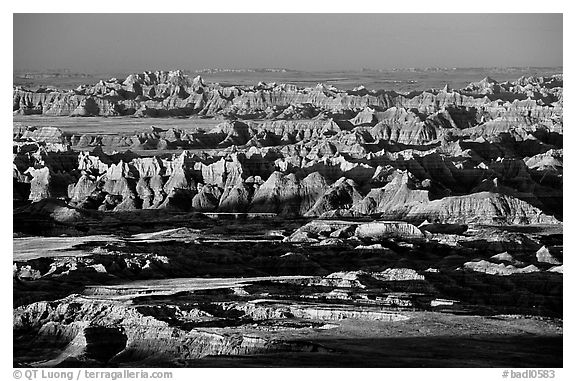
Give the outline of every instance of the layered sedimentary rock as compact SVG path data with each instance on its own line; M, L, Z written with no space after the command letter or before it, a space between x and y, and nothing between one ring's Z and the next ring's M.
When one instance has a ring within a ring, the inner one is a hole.
M14 126L14 175L15 199L37 201L51 197L61 198L76 206L106 211L161 208L179 211L254 213L331 218L371 216L391 220L440 223L558 223L562 216L562 75L545 78L522 78L514 82L498 83L488 78L457 91L445 89L406 94L377 91L344 91L322 85L312 88L262 83L251 87L224 87L188 77L180 72L147 72L119 80L104 81L69 92L31 92L19 88L14 90L14 109L23 113L39 112L55 115L111 115L135 113L152 116L195 114L228 118L207 131L153 128L135 135L71 135L54 128L28 128L20 124ZM170 156L159 154L165 149L184 150ZM157 156L145 155L149 149Z
M531 117L544 113L559 115L554 109L562 106L562 75L545 78L524 77L514 82L498 83L488 78L457 91L445 89L402 94L386 91L346 91L320 84L312 88L299 88L293 85L260 83L255 86L236 86L224 87L218 84L207 84L199 77L192 79L180 71L157 71L131 75L123 81L114 78L91 86L81 86L75 90L65 91L45 88L33 91L18 87L13 89L13 108L16 113L32 114L90 116L97 115L122 115L157 116L198 114L212 116L219 114L233 115L246 119L258 117L286 119L309 119L324 114L348 116L351 111L354 115L350 119L351 126L370 126L381 122L394 129L400 121L415 125L416 134L424 134L429 121L439 120L447 126L462 128L475 125L488 119L516 117L521 115ZM442 111L439 115L427 116Z
M485 78L456 91L446 88L405 94L359 88L347 91L321 84L312 88L262 83L252 86L221 86L176 71L135 74L123 80L113 79L70 91L14 89L13 108L19 119L13 130L13 211L14 366L50 367L191 366L270 364L310 365L314 360L333 365L397 366L404 346L408 366L413 366L418 353L432 365L449 366L464 365L513 366L522 358L527 366L561 367L562 294L563 118L562 76L521 78L511 83ZM135 118L181 117L155 120L153 126L126 128ZM111 115L96 131L71 125L83 117L96 124ZM73 116L59 128L48 126L44 116ZM533 347L540 357L554 359L537 363L525 352ZM455 363L472 346L469 362ZM116 119L126 124L114 131ZM516 349L508 354L507 339ZM459 355L446 356L455 347ZM26 126L32 119L39 127Z

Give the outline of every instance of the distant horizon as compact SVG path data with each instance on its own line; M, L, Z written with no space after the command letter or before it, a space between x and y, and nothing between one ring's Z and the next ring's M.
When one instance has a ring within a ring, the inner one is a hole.
M553 75L563 75L563 66L553 67L496 67L474 68L407 68L343 70L304 71L287 69L283 71L278 68L260 68L200 69L196 70L184 69L157 69L139 72L128 71L124 72L82 73L61 69L57 71L22 71L13 73L13 86L28 88L49 88L72 89L85 85L94 84L100 81L106 82L112 79L122 81L131 75L139 75L145 72L151 73L159 71L181 70L188 78L200 77L207 83L219 83L228 86L253 86L260 82L292 84L301 87L313 87L320 83L331 85L342 90L353 89L361 85L373 90L388 90L409 92L427 89L438 89L447 85L453 88L462 88L471 83L488 78L500 82L515 81L522 77L549 77Z
M209 67L196 69L178 68L157 68L139 71L121 70L123 71L100 71L102 72L77 71L67 68L26 69L14 69L12 73L39 73L37 74L63 73L93 75L99 75L111 73L127 73L134 74L148 72L166 71L166 72L179 70L186 73L192 72L197 73L204 71L211 70L224 72L243 71L252 71L273 72L272 70L292 72L326 73L349 72L376 71L402 71L419 70L423 71L430 70L442 70L446 71L484 69L563 69L563 65L557 66L493 66L461 67L440 67L436 66L426 67L401 67L379 68L340 69L322 70L318 69L308 70L294 69L286 67Z
M363 14L92 14L50 14L13 14L13 66L16 71L38 71L65 68L81 73L140 72L154 68L192 70L211 68L288 68L298 71L353 71L368 68L387 70L395 68L563 67L563 14L475 14L387 14L383 13Z

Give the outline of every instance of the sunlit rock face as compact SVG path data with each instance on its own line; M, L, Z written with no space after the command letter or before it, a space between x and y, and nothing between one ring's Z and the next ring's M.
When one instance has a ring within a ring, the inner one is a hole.
M308 89L284 85L224 88L219 85L208 85L200 78L192 79L178 71L147 73L129 76L125 81L102 82L92 87L85 86L71 94L28 93L20 88L14 90L14 104L21 112L40 102L47 113L64 98L87 97L73 107L77 115L98 115L98 99L114 91L119 110L123 101L135 102L136 97L166 98L159 103L166 112L182 98L203 97L204 109L190 108L206 115L229 115L233 107L255 115L264 110L279 110L301 104L316 111L287 117L288 112L276 113L274 120L260 119L223 121L209 130L196 132L155 127L135 135L97 135L69 136L56 128L46 127L38 129L15 126L14 137L17 141L15 183L30 183L30 199L36 201L48 197L68 196L74 205L88 205L85 201L96 194L118 196L103 209L122 203L122 209L163 208L203 211L236 211L279 214L287 216L378 215L388 219L437 220L444 222L525 223L556 223L562 216L562 76L543 78L522 78L514 82L498 83L488 78L457 91L444 89L406 95L371 91L349 92L323 86ZM201 155L188 153L145 157L131 153L130 149L148 151L213 149ZM76 169L69 164L75 151L97 147L91 152L79 152ZM108 156L102 148L127 152ZM332 117L321 116L330 110Z
M563 299L563 76L521 78L509 83L486 78L456 90L447 88L406 93L365 89L343 90L323 84L303 89L294 85L258 83L254 86L224 86L189 77L180 71L158 71L130 75L67 91L14 88L13 171L13 298L14 366L23 367L365 366L370 367L422 366L561 367Z

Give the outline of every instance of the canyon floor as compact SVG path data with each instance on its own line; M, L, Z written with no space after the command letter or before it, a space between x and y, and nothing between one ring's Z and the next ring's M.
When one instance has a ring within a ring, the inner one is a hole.
M501 82L488 78L453 89L413 89L409 79L410 92L374 90L361 86L339 89L327 83L311 87L272 83L210 84L180 72L147 72L70 89L14 87L13 218L13 299L14 367L563 367L563 167L562 74L543 76L527 76Z

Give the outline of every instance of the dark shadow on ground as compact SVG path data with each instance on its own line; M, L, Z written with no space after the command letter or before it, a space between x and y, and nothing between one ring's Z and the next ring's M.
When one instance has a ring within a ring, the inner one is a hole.
M351 367L416 368L503 367L557 368L563 366L563 336L534 336L530 335L514 336L475 336L400 337L367 339L337 339L318 342L326 347L337 350L333 352L303 353L282 353L239 357L209 358L187 362L180 366L193 367L336 367L340 368Z

